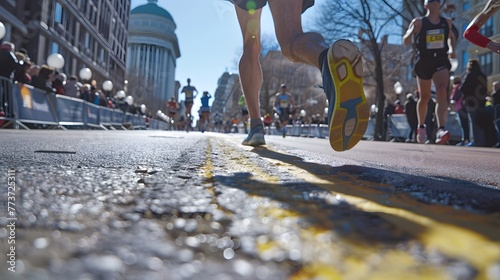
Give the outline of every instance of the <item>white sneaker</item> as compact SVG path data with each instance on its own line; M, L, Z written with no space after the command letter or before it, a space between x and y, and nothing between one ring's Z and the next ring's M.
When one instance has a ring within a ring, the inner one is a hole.
M425 144L426 140L427 141L426 129L427 128L423 127L424 128L418 127L417 132L417 142L421 144Z

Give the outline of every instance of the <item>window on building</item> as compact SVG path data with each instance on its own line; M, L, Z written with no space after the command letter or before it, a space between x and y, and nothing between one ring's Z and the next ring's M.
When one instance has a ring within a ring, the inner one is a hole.
M492 72L493 65L492 61L493 61L492 53L490 52L484 54L479 56L479 59L478 59L481 66L481 69L485 75L490 75Z
M60 53L60 47L57 43L53 42L52 42L50 47L50 51L51 55L53 53Z
M100 62L102 66L105 66L106 65L106 61L104 48L100 47L99 48L99 62Z
M90 36L88 32L86 30L84 33L84 47L86 48L90 48Z
M81 10L83 15L86 15L87 13L87 0L81 0L80 5L80 10Z
M63 22L63 10L62 6L58 3L56 1L55 5L54 14L54 22L62 24Z

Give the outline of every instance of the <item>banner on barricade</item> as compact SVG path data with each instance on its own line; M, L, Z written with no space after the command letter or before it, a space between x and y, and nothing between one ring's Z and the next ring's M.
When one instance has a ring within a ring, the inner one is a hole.
M57 109L59 121L59 124L64 125L84 125L84 101L80 99L59 95L57 95L56 98Z
M27 85L19 85L18 86L14 85L14 93L17 106L17 113L16 118L20 121L35 123L52 124L57 124L57 118L54 104L49 99L46 93Z
M410 130L409 124L407 118L408 117L404 114L394 114L390 116L389 121L389 128L391 137L400 138L407 138Z
M122 111L118 109L114 109L113 111L112 118L112 124L115 125L122 125L122 124L124 121L124 115L123 111Z
M99 106L94 104L88 103L87 101L86 106L86 118L87 116L86 123L88 125L100 126L99 114Z
M112 122L112 118L113 110L109 108L104 107L100 107L100 110L99 115L101 124L106 125L110 125Z

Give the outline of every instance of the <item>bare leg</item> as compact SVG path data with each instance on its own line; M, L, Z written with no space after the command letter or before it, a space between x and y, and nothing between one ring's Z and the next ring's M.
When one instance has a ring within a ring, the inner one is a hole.
M431 96L431 80L421 80L423 79L417 77L417 80L419 92L419 99L417 103L418 124L420 125L424 125L427 113L428 104Z
M437 71L433 76L434 83L436 87L436 96L437 100L436 109L437 123L438 127L445 127L447 121L448 111L448 103L447 90L449 78L449 72L446 70Z
M261 9L255 11L255 13L251 14L235 5L236 12L244 40L243 51L239 64L240 80L243 92L249 113L251 119L255 119L260 118L259 94L263 78L262 77L262 71L259 59L260 51L261 53L260 27Z
M294 62L300 62L309 64L320 68L318 61L319 55L326 49L330 47L319 33L310 32L304 33L302 27L301 19L302 9L302 0L269 0L269 4L273 17L276 33L283 55L288 59Z

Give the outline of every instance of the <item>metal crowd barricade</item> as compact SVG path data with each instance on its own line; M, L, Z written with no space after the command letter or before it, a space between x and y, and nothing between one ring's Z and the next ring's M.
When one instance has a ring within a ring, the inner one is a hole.
M14 108L13 115L13 121L15 124L15 128L20 126L26 129L30 129L24 123L58 126L58 120L56 108L56 100L53 96L49 96L46 92L35 88L29 85L17 84L11 84L12 106Z
M389 124L388 122L389 135L393 138L407 138L410 128L405 114L394 114L388 118ZM461 127L458 121L456 112L452 111L448 113L447 122L445 127L450 133L451 137L450 139L454 141L461 141ZM368 133L368 128L365 134L366 136Z
M405 114L394 114L389 117L389 123L388 127L391 137L396 138L402 138L406 139L409 133L410 128Z
M113 110L110 108L104 107L100 107L100 113L99 111L100 117L100 125L105 127L104 128L106 129L111 128L109 129L114 129L112 125L112 120Z
M58 116L59 125L66 127L70 126L75 127L85 127L84 114L85 103L83 100L76 98L64 96L59 96L59 94L56 98L56 105Z
M14 86L10 80L4 77L0 77L0 128L5 127L15 122L15 111L13 99L13 86Z
M129 113L126 114L118 109L113 109L97 105L80 99L52 93L47 93L30 85L14 83L9 80L0 76L0 128L19 128L30 129L30 127L43 125L44 128L51 127L55 127L63 129L71 128L98 128L105 129L109 128L114 129L119 128L124 129L123 124L130 121L131 128L140 129L146 128L145 116L134 115ZM166 129L168 123L151 119L149 129Z
M374 138L374 132L375 122L375 118L369 118L367 128L363 136L364 139L369 140L373 140Z

